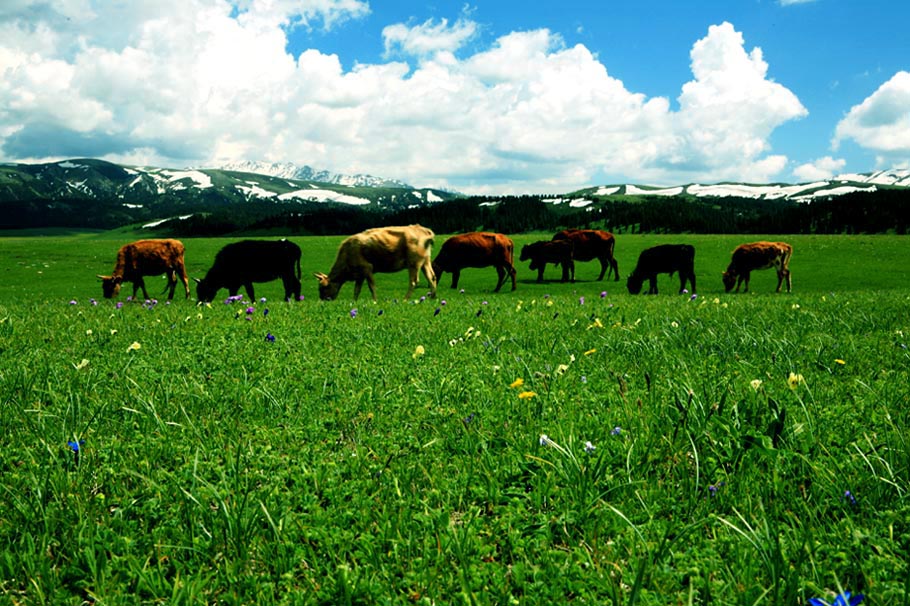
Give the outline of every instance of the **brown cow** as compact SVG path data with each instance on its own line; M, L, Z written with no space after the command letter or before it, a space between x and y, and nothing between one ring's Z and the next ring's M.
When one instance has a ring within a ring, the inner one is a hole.
M614 256L615 238L610 232L599 230L588 230L568 229L559 232L553 236L553 240L570 240L574 247L574 260L584 262L598 259L601 264L601 271L598 280L603 280L604 276L610 269L615 275L615 280L619 281L618 264Z
M106 299L117 296L123 282L132 282L134 288L132 297L135 299L138 289L141 289L146 300L150 298L146 290L143 277L166 274L167 280L168 300L173 299L178 277L184 282L187 299L190 295L189 281L184 262L184 246L180 241L172 239L152 239L137 241L123 246L119 249L115 268L110 276L97 275L102 281L103 294Z
M486 232L471 232L450 237L444 242L432 263L434 273L438 282L446 271L452 273L452 289L457 288L461 270L467 268L495 267L498 275L498 281L494 292L499 292L507 276L511 276L512 290L516 290L516 271L513 264L513 241L503 234Z
M436 294L436 281L431 262L431 251L435 235L433 231L420 225L373 228L351 236L341 243L335 262L328 275L321 273L313 274L319 282L319 295L322 300L331 300L336 298L341 287L347 281L354 280L354 300L358 298L365 279L368 284L373 300L376 301L374 273L393 273L407 268L409 275L409 286L405 298L409 300L418 282L418 273L422 270L430 285L432 297Z
M575 268L574 266L572 242L567 240L551 241L544 240L535 242L522 247L520 261L531 260L529 268L533 271L538 270L537 282L543 282L544 270L548 262L563 266L561 282L574 281Z
M787 292L791 291L792 283L788 266L792 253L792 246L783 242L775 242L759 241L738 246L732 253L732 259L727 269L723 274L723 281L726 292L730 292L735 285L738 293L741 284L745 283L745 288L743 292L748 292L750 275L751 271L774 267L777 271L778 281L776 292L780 292L782 283L786 278Z

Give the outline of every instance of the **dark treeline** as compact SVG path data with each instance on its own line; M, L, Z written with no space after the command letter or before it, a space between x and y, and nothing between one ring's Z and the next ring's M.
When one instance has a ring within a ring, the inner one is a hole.
M533 231L549 231L568 227L601 228L621 233L757 233L802 234L907 233L910 210L910 189L886 189L873 192L859 192L802 202L787 200L761 200L738 198L640 197L597 198L587 208L573 208L567 201L557 204L542 201L539 196L469 197L399 210L385 210L374 205L356 206L335 203L259 201L229 202L215 198L188 203L178 198L157 200L153 208L125 209L121 203L80 200L6 202L0 206L0 228L45 227L87 227L108 229L168 217L176 217L157 226L156 232L179 236L229 236L245 234L342 235L377 226L420 223L444 234L486 229L511 234Z

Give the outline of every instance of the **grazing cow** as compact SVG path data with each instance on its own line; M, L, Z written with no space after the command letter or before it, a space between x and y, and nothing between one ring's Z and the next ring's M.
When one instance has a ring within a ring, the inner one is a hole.
M744 292L748 292L750 275L751 271L774 267L777 271L778 281L776 292L780 292L782 283L786 278L787 292L791 291L792 284L788 266L792 253L792 246L783 242L775 242L759 241L738 246L733 252L731 262L723 275L723 281L726 292L730 292L735 285L738 293L741 284L745 283Z
M599 230L588 230L568 229L559 232L553 236L552 240L568 240L572 242L574 248L573 256L574 260L584 262L598 259L601 264L601 270L598 280L603 280L605 274L610 270L615 274L615 280L619 281L618 264L614 256L615 238L610 232Z
M658 294L657 281L657 273L667 273L672 275L678 271L680 282L680 294L685 291L686 282L689 281L693 293L696 293L696 279L694 271L694 264L695 250L693 246L685 244L666 244L649 248L641 252L636 266L627 279L627 287L630 294L640 294L644 280L649 280L649 289L648 294Z
M168 300L173 299L178 277L184 282L187 299L190 294L189 280L185 269L184 258L184 246L180 241L172 239L152 239L138 241L125 245L119 249L115 268L110 276L97 275L102 282L103 294L106 299L117 296L123 282L133 282L133 296L134 300L138 290L141 288L146 301L149 297L142 277L166 274L167 280Z
M539 241L523 246L520 257L520 261L531 260L529 268L533 271L538 270L537 282L543 282L544 270L548 262L562 266L562 273L561 282L574 281L575 272L572 241L566 240L558 241Z
M434 273L438 282L445 271L452 272L452 289L457 288L461 270L467 268L495 267L498 275L498 281L494 292L499 292L507 276L511 276L512 290L516 290L516 271L513 264L513 241L503 234L486 232L472 232L450 237L444 242L432 263Z
M335 262L328 275L321 273L314 274L319 282L319 295L322 300L331 300L336 298L341 287L347 281L354 280L354 300L358 298L365 279L374 301L376 300L374 273L393 273L407 268L409 275L409 285L405 298L409 300L418 282L418 273L422 270L429 283L432 297L436 292L436 281L431 262L431 251L435 235L433 231L420 225L373 228L351 236L341 243Z
M200 302L211 302L221 288L227 288L231 296L236 295L242 285L251 300L255 300L253 282L268 282L280 278L283 282L286 300L299 299L301 288L300 247L284 239L278 241L266 241L246 240L226 245L216 255L213 265L202 280L197 280L197 297Z

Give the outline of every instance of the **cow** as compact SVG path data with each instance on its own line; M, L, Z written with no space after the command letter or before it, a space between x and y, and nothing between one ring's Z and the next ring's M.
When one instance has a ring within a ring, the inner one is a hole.
M572 242L567 240L555 241L542 240L523 246L521 252L520 261L531 260L529 268L533 271L537 269L538 273L537 283L543 282L544 269L549 262L562 266L562 273L561 282L574 281L575 272Z
M575 261L587 262L597 258L601 264L601 270L598 280L603 280L605 274L610 270L615 274L615 281L619 280L618 264L614 256L615 238L610 232L599 230L589 230L567 229L554 234L552 240L568 240L572 242L574 248L573 257Z
M680 282L680 294L685 292L687 280L690 284L692 292L696 293L696 277L694 271L695 248L687 244L664 244L645 249L640 254L636 265L632 272L627 279L627 287L630 294L640 294L644 280L649 280L649 289L648 294L658 294L657 281L657 274L666 273L671 276L678 271Z
M786 280L787 292L791 292L792 285L789 267L789 262L792 255L792 246L784 242L776 242L760 241L740 245L733 251L731 262L722 277L726 292L730 292L735 284L737 294L740 289L740 285L745 284L744 292L748 292L750 275L751 271L774 267L777 271L778 283L776 292L780 292L783 281Z
M105 298L112 298L118 295L123 282L133 282L133 300L141 287L145 300L150 298L145 287L144 276L167 275L168 300L173 299L178 277L183 281L187 299L190 295L189 279L186 272L184 260L184 246L180 241L173 239L149 239L134 242L123 246L119 249L115 268L110 276L98 275L102 282L103 294Z
M268 282L280 278L284 284L285 300L291 300L299 298L301 290L301 272L300 268L301 252L299 246L287 240L283 239L278 241L268 241L246 240L225 245L216 255L214 262L202 280L196 279L197 287L197 298L199 302L211 302L221 288L226 288L231 296L236 295L242 285L251 301L255 299L253 282Z
M499 292L507 277L511 276L512 290L516 290L516 272L513 262L514 243L510 238L500 233L480 232L471 232L450 237L444 242L432 263L433 270L438 282L446 271L452 273L452 289L457 288L461 270L465 268L479 268L492 266L497 270L498 280L494 292Z
M319 283L319 295L321 300L332 300L336 298L341 287L347 281L354 281L354 299L358 299L364 280L368 284L374 303L376 299L374 273L392 273L407 269L409 274L408 290L405 298L409 300L418 282L418 273L422 270L429 283L432 297L436 295L436 281L431 262L431 253L435 235L431 229L416 225L373 228L351 236L341 243L333 266L328 274L314 273Z

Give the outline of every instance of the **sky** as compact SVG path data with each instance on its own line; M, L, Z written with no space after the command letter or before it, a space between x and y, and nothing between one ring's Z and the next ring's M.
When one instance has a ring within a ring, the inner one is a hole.
M757 183L818 181L842 174L910 166L910 1L888 0L724 0L625 2L610 0L513 1L279 0L5 0L0 3L0 162L41 162L89 156L132 165L206 168L241 161L287 162L347 174L362 173L474 194L565 193L589 186L613 184L671 185L731 181Z

